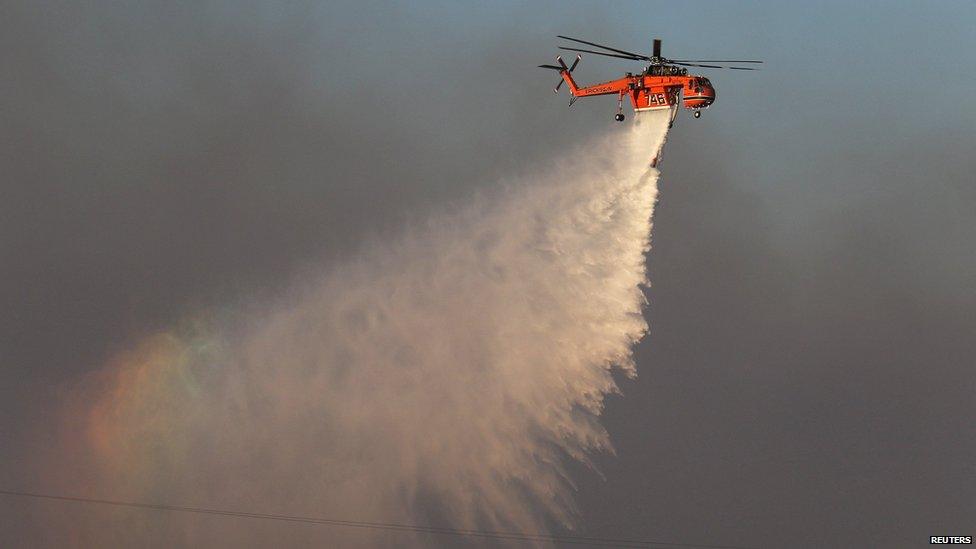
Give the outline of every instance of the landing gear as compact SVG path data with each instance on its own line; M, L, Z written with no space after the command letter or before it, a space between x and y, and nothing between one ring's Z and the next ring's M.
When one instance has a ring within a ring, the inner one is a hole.
M614 118L616 121L620 122L624 121L625 117L622 112L622 104L623 94L621 93L618 98L618 107L617 112Z
M701 112L699 111L695 111L694 113L694 117L696 118L700 118L701 116Z
M617 113L614 118L616 121L620 122L624 121L625 117L624 114L620 113Z

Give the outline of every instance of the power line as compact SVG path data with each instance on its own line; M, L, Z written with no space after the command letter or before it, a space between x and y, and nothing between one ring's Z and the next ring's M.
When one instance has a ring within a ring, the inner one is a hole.
M633 548L676 547L695 549L749 549L739 546L681 543L658 541L604 538L579 536L463 529L405 524L346 520L216 509L102 499L4 490L0 490L1 495L105 505L142 509L215 515L232 517L319 524L367 529L473 537L502 540L519 541L539 541L557 543L610 547Z

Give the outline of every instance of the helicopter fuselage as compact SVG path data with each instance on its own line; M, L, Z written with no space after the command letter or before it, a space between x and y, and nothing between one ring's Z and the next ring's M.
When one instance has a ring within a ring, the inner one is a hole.
M682 74L683 69L676 69L675 74L667 75L652 74L662 67L655 66L638 75L628 73L623 78L587 86L578 86L567 69L559 72L574 97L585 97L601 95L618 95L621 101L626 95L630 101L635 112L671 108L681 101L686 109L697 110L706 108L714 102L716 97L715 88L705 76Z

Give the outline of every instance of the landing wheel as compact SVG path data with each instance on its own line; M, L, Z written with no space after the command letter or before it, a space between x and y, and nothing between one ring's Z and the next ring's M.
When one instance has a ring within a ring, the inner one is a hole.
M615 118L616 121L620 122L624 121L625 117L624 114L620 113L617 113L614 118Z
M701 112L699 111L695 111L694 113L694 117L696 118L700 118L701 116Z

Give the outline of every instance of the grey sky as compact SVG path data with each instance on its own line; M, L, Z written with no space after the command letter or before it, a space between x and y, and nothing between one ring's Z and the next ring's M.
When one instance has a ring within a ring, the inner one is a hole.
M664 38L664 56L691 58L757 58L767 60L762 72L710 71L718 99L699 121L681 113L665 151L650 263L650 334L637 349L639 380L623 382L624 397L611 399L604 418L619 452L599 460L606 479L580 474L581 531L591 535L756 546L919 546L936 534L972 535L976 514L973 351L976 344L976 192L974 188L976 7L973 3L577 3L462 5L446 3L364 4L167 3L141 8L102 4L20 2L0 8L0 351L0 476L6 486L30 488L27 461L44 440L60 389L142 334L167 326L195 308L230 306L245 297L272 292L309 262L341 258L438 208L566 148L581 137L614 130L614 100L596 97L566 109L567 96L550 93L556 78L534 67L556 55L556 33L646 52L653 37ZM608 80L634 65L586 54L576 76L582 82ZM25 502L0 499L2 520L23 520ZM23 541L23 530L0 528Z

